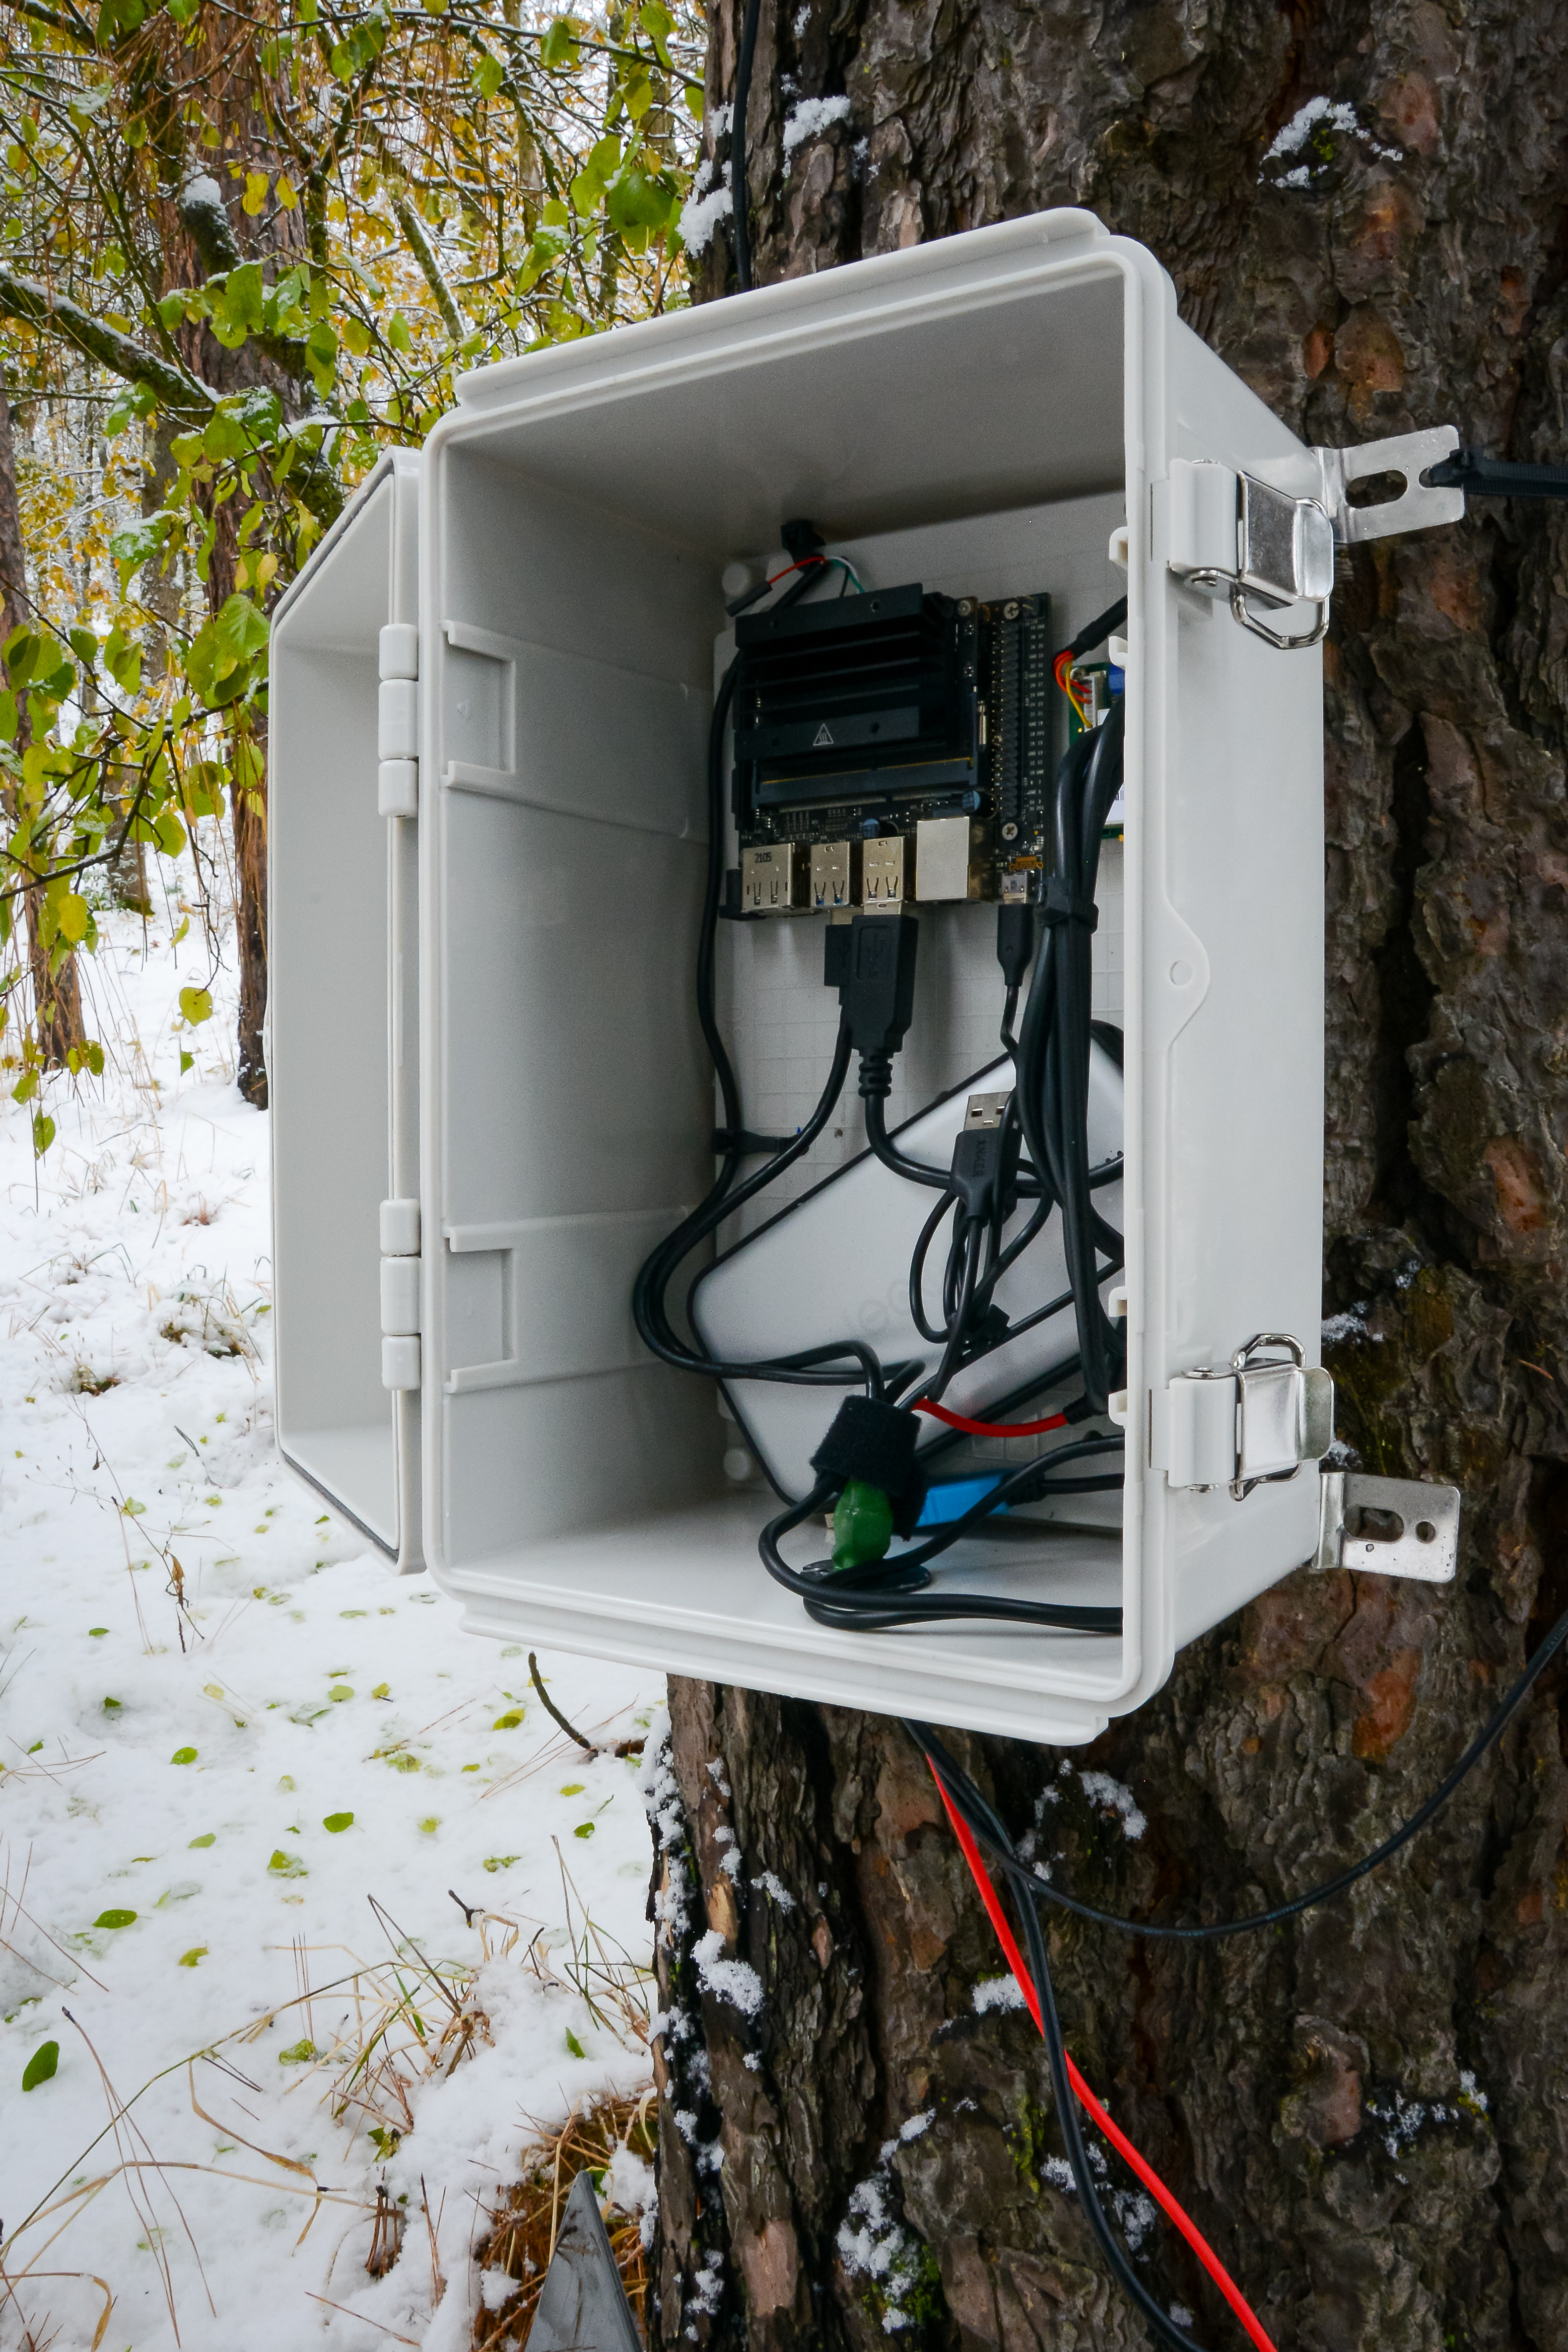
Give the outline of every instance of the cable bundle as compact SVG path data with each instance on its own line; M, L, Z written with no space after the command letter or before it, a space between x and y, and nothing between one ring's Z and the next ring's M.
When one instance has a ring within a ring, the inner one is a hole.
M739 1087L716 1019L715 964L726 861L724 738L738 677L732 661L716 694L707 745L708 856L695 974L698 1019L712 1058L722 1108L718 1172L704 1200L646 1259L633 1286L633 1315L643 1342L666 1364L711 1377L860 1391L870 1402L934 1410L957 1370L1072 1306L1077 1317L1084 1394L1041 1429L1102 1414L1120 1363L1119 1335L1103 1311L1098 1286L1122 1265L1122 1240L1094 1209L1093 1193L1121 1176L1121 1155L1096 1168L1089 1160L1090 947L1101 833L1122 775L1122 712L1071 746L1058 772L1054 797L1053 869L1040 908L1047 940L1035 963L1019 1037L1011 1033L1033 945L1032 910L1013 905L999 910L998 951L1007 990L999 1033L1018 1074L1013 1093L991 1128L961 1135L952 1168L936 1170L906 1157L885 1129L892 1066L912 1017L917 919L908 913L856 919L840 988L841 1020L827 1082L809 1121L792 1139L754 1137L744 1126ZM910 1307L916 1328L941 1353L928 1375L918 1363L884 1364L866 1342L848 1338L772 1359L720 1360L681 1335L669 1314L668 1292L682 1264L731 1216L809 1151L838 1108L852 1052L857 1055L870 1148L897 1176L939 1192L910 1264ZM1121 1610L926 1591L928 1562L1006 1506L1121 1487L1122 1475L1080 1467L1123 1450L1121 1433L1096 1431L1010 1471L958 1518L883 1562L891 1532L910 1533L919 1497L887 1496L871 1556L792 1570L780 1556L779 1538L844 1494L849 1479L834 1473L762 1531L762 1562L822 1623L874 1631L955 1617L997 1619L1094 1633L1120 1633ZM1070 1287L1014 1324L995 1302L997 1286L1061 1207ZM791 525L789 581L775 609L800 598L835 564L809 524ZM952 1215L940 1326L925 1311L924 1282L927 1256L947 1216ZM950 1431L922 1454L924 1465L970 1433L1015 1433L1004 1421L973 1424L943 1412ZM1063 1377L1061 1370L1030 1381L995 1409L999 1416ZM1034 1203L1019 1233L1004 1241L1005 1227L1021 1201ZM1093 625L1099 634L1123 617L1124 604ZM765 1164L743 1180L744 1160L764 1150Z

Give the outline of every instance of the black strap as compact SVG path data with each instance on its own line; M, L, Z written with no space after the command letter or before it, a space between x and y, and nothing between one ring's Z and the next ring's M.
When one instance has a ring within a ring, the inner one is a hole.
M1077 922L1092 932L1098 928L1098 908L1093 900L1074 895L1062 877L1053 875L1047 879L1040 905L1041 920L1049 927L1053 928L1066 921Z

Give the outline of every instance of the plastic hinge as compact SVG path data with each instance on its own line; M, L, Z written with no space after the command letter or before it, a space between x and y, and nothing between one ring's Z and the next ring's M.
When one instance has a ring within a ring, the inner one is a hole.
M378 758L382 761L415 761L418 754L418 688L416 681L405 678L392 678L381 681L378 696Z
M378 772L378 814L383 818L414 819L418 814L418 790L419 772L417 760L382 761Z
M417 1256L387 1256L381 1262L381 1315L382 1334L386 1336L416 1336L421 1328L419 1287L421 1262Z
M379 1213L379 1234L381 1254L386 1257L413 1257L419 1255L421 1247L420 1203L416 1198L402 1197L382 1201Z
M421 1385L421 1341L418 1336L384 1336L382 1344L382 1388L394 1391L417 1391Z
M417 625L406 624L388 624L381 628L378 640L379 673L382 679L415 679L419 673L419 648Z
M1203 1491L1226 1486L1236 1500L1243 1499L1259 1485L1294 1477L1304 1463L1321 1460L1333 1442L1333 1383L1326 1370L1307 1365L1300 1343L1288 1334L1262 1333L1238 1350L1228 1367L1199 1367L1177 1376L1152 1398L1151 1465L1165 1469L1170 1487Z
M1344 1569L1434 1582L1452 1580L1457 1569L1461 1496L1458 1488L1427 1482L1391 1479L1358 1473L1333 1471L1322 1474L1319 1549L1313 1564L1320 1570Z

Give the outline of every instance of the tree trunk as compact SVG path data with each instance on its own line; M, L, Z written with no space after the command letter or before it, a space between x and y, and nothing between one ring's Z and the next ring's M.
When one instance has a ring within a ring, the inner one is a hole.
M1166 1691L1083 1752L960 1741L960 1756L1072 1889L1112 1908L1211 1917L1301 1890L1376 1842L1435 1784L1568 1592L1563 1256L1568 1128L1568 818L1563 785L1568 509L1490 503L1456 530L1358 549L1342 575L1328 656L1328 1332L1343 1435L1364 1467L1458 1483L1467 1509L1459 1579L1450 1588L1298 1575L1181 1655ZM1529 459L1568 456L1568 11L1394 0L1385 9L1042 5L763 0L748 126L759 283L1057 204L1081 204L1153 248L1174 276L1184 317L1307 440L1347 443L1449 420L1487 450ZM1075 2200L1050 2177L1057 2142L1041 2049L1021 2014L972 1999L1001 1962L920 1762L896 1724L678 1682L663 1806L661 2194L655 2333L664 2346L1104 2346L1146 2340L1105 2280ZM1070 2041L1088 2077L1192 2211L1283 2348L1568 2352L1567 1788L1554 1674L1410 1857L1281 1933L1186 1951L1052 1923L1050 1938ZM1148 2283L1213 2345L1239 2338L1177 2240L1124 2206ZM852 115L782 154L783 120L800 96L847 92ZM708 121L730 89L741 17L725 0L711 23ZM1126 1783L1147 1825L1134 1835L1094 1771ZM705 259L708 297L728 290L722 237Z
M267 118L255 39L246 30L222 26L204 31L210 71L205 105L221 142L211 152L187 141L183 117L162 122L162 158L169 180L163 244L169 286L197 284L227 264L220 226L201 227L202 215L181 205L192 173L210 180L217 191L234 258L259 262L273 279L307 254L302 212L283 207L273 194L257 217L244 212L245 175L233 170L237 159L274 178L283 166ZM263 1040L267 997L267 820L265 718L253 713L247 726L256 754L253 781L232 793L236 948L240 982L235 1076L242 1097L261 1109L268 1105ZM287 415L298 415L307 395L253 335L235 350L220 342L205 321L182 327L175 337L181 357L199 378L225 396L261 385L277 394ZM207 603L214 614L235 590L243 502L232 499L216 510L216 536L206 572Z
M22 903L35 1028L45 1068L63 1068L71 1047L84 1041L78 974L74 950L66 950L56 971L51 971L49 952L40 935L40 892L29 888L22 894ZM0 382L0 649L18 627L35 625L36 615L27 591L11 412L4 385ZM31 735L25 716L20 721L15 749L26 750ZM2 794L7 816L15 820L15 808L10 793Z

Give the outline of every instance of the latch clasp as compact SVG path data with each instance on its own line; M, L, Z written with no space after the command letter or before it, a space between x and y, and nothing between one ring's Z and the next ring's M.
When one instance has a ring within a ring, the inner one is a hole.
M1203 1366L1176 1376L1156 1402L1152 1426L1154 1466L1165 1468L1170 1486L1208 1491L1224 1485L1236 1500L1243 1500L1258 1485L1294 1478L1304 1463L1319 1461L1333 1443L1333 1382L1327 1371L1306 1364L1302 1345L1290 1333L1260 1333L1235 1353L1228 1367Z
M1293 497L1255 478L1214 462L1177 460L1172 467L1171 568L1194 589L1228 598L1238 624L1280 649L1296 649L1317 644L1326 630L1334 574L1334 536L1327 509L1316 499ZM1275 611L1303 601L1317 605L1316 620L1306 633L1285 634L1260 617L1257 606Z

